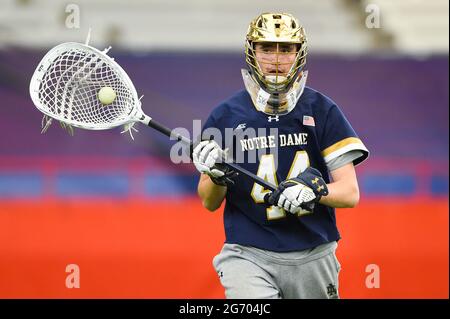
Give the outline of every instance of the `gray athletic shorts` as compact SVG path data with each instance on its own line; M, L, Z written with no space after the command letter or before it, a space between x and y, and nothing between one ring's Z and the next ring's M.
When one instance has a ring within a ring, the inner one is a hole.
M331 242L307 250L291 252L278 252L268 251L252 247L235 244L225 244L220 252L213 260L213 265L219 276L222 285L225 289L225 298L236 299L294 298L299 299L339 299L338 286L338 277L340 266L335 254L338 242Z

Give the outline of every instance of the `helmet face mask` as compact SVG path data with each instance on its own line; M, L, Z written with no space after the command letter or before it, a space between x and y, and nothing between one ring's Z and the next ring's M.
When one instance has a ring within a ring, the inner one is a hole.
M294 83L299 82L306 62L307 48L307 41L304 29L292 15L283 13L264 13L251 21L247 32L245 48L246 62L252 77L259 85L262 89L271 95L269 102L274 110L286 101L279 101L277 97L285 95L292 90Z
M294 62L298 61L299 50L298 49L298 44L262 42L253 42L254 58L254 72L262 85L270 92L277 93L284 93L289 87L292 82L292 79L298 74L299 64Z

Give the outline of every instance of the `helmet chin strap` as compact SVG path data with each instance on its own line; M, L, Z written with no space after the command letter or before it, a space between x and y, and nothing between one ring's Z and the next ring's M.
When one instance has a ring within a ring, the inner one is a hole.
M269 86L275 90L278 89L282 89L283 85L287 79L287 77L279 75L268 75L264 77L266 81L267 81Z
M264 90L246 69L242 69L241 72L246 89L252 99L253 103L257 110L271 115L275 114L279 114L281 115L289 113L296 105L303 92L306 82L308 71L304 71L301 77L296 80L289 91L285 93L281 93L271 94ZM274 76L270 75L266 77L269 81L273 78L278 78L279 81L282 76Z
M281 83L287 80L287 77L280 75L269 75L265 76L265 80L266 78L268 82L275 84Z

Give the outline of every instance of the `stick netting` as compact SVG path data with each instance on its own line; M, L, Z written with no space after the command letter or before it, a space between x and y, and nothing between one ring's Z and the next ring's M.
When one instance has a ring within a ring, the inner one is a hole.
M86 51L76 48L72 48L56 57L42 78L39 89L39 100L46 111L56 116L57 119L66 120L71 124L86 126L93 128L104 128L111 127L115 124L127 120L134 107L136 101L131 89L124 82L119 72L112 67L108 59L94 52ZM111 87L117 94L116 98L111 104L103 105L98 98L98 91L104 87Z

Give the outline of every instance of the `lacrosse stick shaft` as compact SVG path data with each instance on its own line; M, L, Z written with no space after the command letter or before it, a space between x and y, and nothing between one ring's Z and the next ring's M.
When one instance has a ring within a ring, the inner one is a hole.
M224 162L225 165L241 174L246 176L250 178L257 183L265 188L275 192L276 187L258 176L243 168L234 163ZM190 145L191 151L192 149L193 142L189 139L179 134L175 133L168 128L157 122L151 119L147 125L152 128L156 130L169 137L172 137L178 140Z

